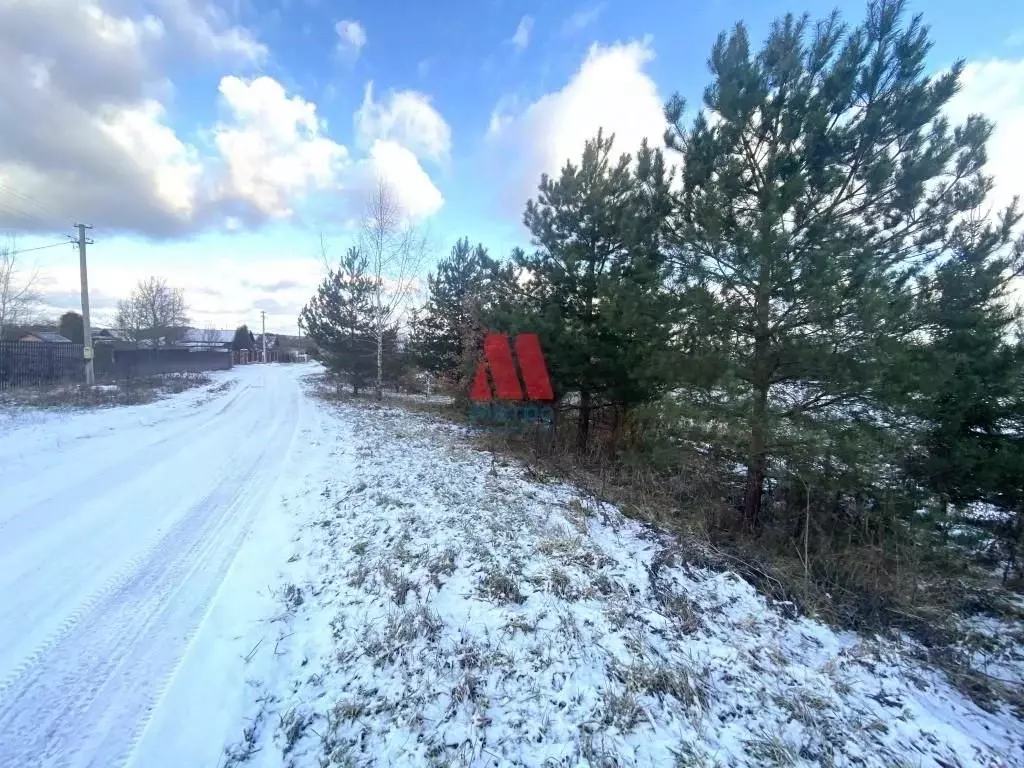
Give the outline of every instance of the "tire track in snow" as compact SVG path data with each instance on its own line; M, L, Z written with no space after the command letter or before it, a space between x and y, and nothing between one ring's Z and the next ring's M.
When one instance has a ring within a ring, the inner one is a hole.
M102 488L111 475L122 477L137 477L152 472L162 464L194 449L192 440L197 433L209 439L213 433L228 429L233 425L217 422L216 415L228 409L222 408L199 424L190 424L158 439L157 441L118 453L102 455L102 463L91 462L80 472L72 468L68 474L62 476L60 485L53 491L44 491L44 495L27 503L23 501L18 505L21 509L4 522L0 522L0 553L2 553L3 541L20 541L22 536L29 535L34 531L46 531L55 524L63 523L69 509L74 510L82 505L83 488ZM11 491L12 498L17 498L17 487ZM237 400L237 396L227 404L228 408ZM250 390L246 387L239 394ZM20 521L21 527L13 525Z
M31 590L43 579L48 583L45 597L51 604L40 609L34 603L27 613L15 602L10 610L0 612L4 620L0 625L10 626L19 619L39 617L40 610L56 611L62 609L67 615L41 636L21 663L6 672L0 665L0 694L34 657L53 644L109 593L119 587L161 545L177 521L187 517L188 509L164 511L158 523L163 531L125 517L125 508L130 516L136 514L137 499L145 497L147 489L155 487L164 490L164 466L196 449L194 439L164 453L163 462L151 462L129 469L137 472L135 479L125 486L115 488L99 499L100 503L83 508L79 492L65 499L79 512L75 517L38 515L38 536L29 535L27 543L7 532L0 542L1 559L13 564L19 561L33 563L19 574L14 564L8 570L15 569L16 577L0 582L3 591L15 596ZM122 553L118 547L88 573L81 573L84 563L95 562L94 552L77 549L83 537L87 542L90 531L103 526L117 526L145 538L141 542L130 536L126 537L130 556L116 564L116 569L99 581L92 576L96 571L103 572L111 559ZM207 442L220 438L226 450L234 445L237 433L248 431L248 424L206 422L215 426L200 433ZM48 554L60 551L61 557L54 563ZM88 592L84 592L90 581L97 582ZM254 422L260 412L250 409ZM211 477L216 477L216 467L210 467ZM119 476L132 475L122 470Z
M198 505L194 505L183 517L179 519L165 535L158 538L143 550L128 560L113 577L107 580L93 592L28 656L0 681L0 702L9 689L24 676L29 669L37 665L42 657L74 631L83 618L93 613L102 602L108 600L112 594L124 591L126 585L138 577L141 568L149 562L159 558L161 552L173 547L176 541L193 537L202 532L199 527L208 520L195 512L197 508L208 508L215 497L223 491L223 485L207 495ZM2 715L0 715L0 732L2 732Z
M298 407L298 388L293 382L286 403L277 402L275 390L265 393L258 413L270 417L269 423L251 429L244 418L239 451L227 464L228 475L175 522L171 529L75 612L71 617L0 686L0 766L28 766L113 765L122 763L145 726L146 718L164 690L245 538L265 492L276 477L275 471L294 443L295 417Z
M102 455L102 463L90 462L79 466L72 464L63 476L57 495L52 495L51 490L46 487L30 505L19 504L14 514L0 520L0 537L13 538L17 537L18 529L10 530L14 523L27 520L34 527L39 527L39 514L65 508L58 502L67 500L59 495L60 490L80 494L82 488L101 481L112 472L125 474L152 461L161 455L160 447L194 433L213 423L237 402L242 395L250 391L250 387L245 386L229 391L227 401L211 413L202 407L182 414L172 430L158 434L155 440L144 445L125 446L117 437L117 432L104 434L101 438L109 438L112 445L96 446L75 446L75 450ZM5 495L16 499L24 488L31 492L39 487L37 475L51 469L53 460L51 451L59 452L59 447L48 443L34 452L39 458L38 465L28 462L15 463L11 468L31 479L5 487ZM143 425L146 430L173 417ZM198 426L192 420L198 417L206 417Z
M13 464L30 471L40 471L49 467L48 458L54 453L65 450L81 441L98 440L117 436L128 424L132 427L153 428L169 422L182 428L178 432L186 432L189 420L204 415L203 406L240 393L246 386L213 392L214 399L201 397L226 380L240 381L237 377L218 381L204 388L192 389L154 402L78 411L70 410L56 413L60 422L69 422L77 426L85 424L89 427L86 431L64 430L53 430L53 434L44 434L55 421L38 425L29 422L0 433L5 439L0 446L0 459L6 464ZM28 453L16 438L19 432L32 432L32 439L28 441Z

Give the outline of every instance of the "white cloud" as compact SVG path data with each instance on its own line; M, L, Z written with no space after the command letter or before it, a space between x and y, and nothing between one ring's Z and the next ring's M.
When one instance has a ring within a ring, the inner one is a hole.
M184 141L172 128L164 104L173 88L162 72L164 65L182 54L250 61L266 52L248 32L228 25L221 11L182 0L152 0L143 7L118 0L37 0L0 4L0 183L18 194L0 193L0 226L33 231L63 231L72 220L86 221L109 231L135 231L158 237L182 234L206 226L217 211L208 188L209 169L197 149Z
M513 122L519 102L519 97L515 94L505 94L499 98L491 113L488 126L487 137L493 137L498 136L505 128Z
M177 130L166 108L171 87L161 67L176 52L249 61L261 54L247 31L228 27L221 12L192 0L150 0L161 15L130 16L109 9L133 7L123 0L105 0L84 4L66 0L0 3L0 157L0 227L28 231L64 231L73 220L85 221L106 232L136 233L168 239L214 228L238 230L294 215L302 201L313 192L339 192L353 168L347 149L329 137L313 103L288 92L272 77L222 77L218 91L198 95L222 101L222 117L214 126L188 125L209 143L193 143ZM379 138L399 140L426 154L441 158L450 148L450 130L425 97L405 92L380 105L366 104ZM414 208L422 212L440 207L440 196L422 170L386 147L376 152Z
M1021 138L1024 134L1024 59L992 59L968 63L963 74L961 91L951 100L948 109L951 119L961 123L970 113L980 113L995 122L995 129L988 145L989 162L986 170L994 177L995 185L992 202L999 207L1005 206L1015 195L1020 195L1024 203L1024 156L1020 149Z
M259 327L260 309L267 310L267 331L295 333L298 313L314 292L322 277L323 265L319 257L311 254L280 257L258 252L259 246L240 233L238 250L247 252L244 271L239 270L237 254L215 243L203 244L208 251L199 270L189 250L195 246L139 249L140 257L131 259L96 258L90 265L90 275L93 323L96 328L112 325L117 300L129 295L140 279L155 275L184 290L190 323L198 328L213 327L230 331L244 322L257 331ZM42 292L49 314L55 317L69 309L80 311L78 263L68 259L48 265ZM312 242L298 250L309 252L316 248Z
M338 52L356 59L367 42L367 37L364 27L356 20L343 20L336 23L335 30L339 40L337 44Z
M520 210L524 201L534 193L541 173L556 173L567 160L579 161L585 143L602 128L606 135L615 134L614 151L635 153L644 138L660 146L666 126L663 110L664 102L654 82L643 69L655 56L648 40L604 46L593 44L579 70L562 89L543 96L516 115L496 108L490 124L490 137L496 158L505 159L514 155L519 174L508 187L509 197L505 202Z
M432 105L428 96L415 91L403 91L390 93L385 101L378 102L374 101L371 82L366 85L363 103L354 115L357 141L362 148L369 148L378 140L390 140L402 145L422 157L437 161L447 158L451 149L451 128L439 113Z
M497 107L491 113L488 125L488 136L494 136L500 134L503 129L513 121L512 116L504 113Z
M565 21L562 28L563 34L573 34L581 31L596 21L607 7L607 2L600 2L593 6L579 9L568 17Z
M29 207L8 195L0 199L1 225L31 230L66 228L71 219L100 222L114 228L127 227L166 235L194 213L197 166L195 156L165 123L164 110L155 96L168 90L152 59L167 47L164 22L150 14L135 18L113 13L95 3L78 4L72 0L41 0L0 5L0 176L3 185L37 202Z
M350 198L352 210L358 210L375 187L377 180L383 180L393 191L400 205L412 219L422 220L438 212L444 203L443 196L420 165L415 155L408 149L393 141L376 140L371 147L368 158L360 162L351 177Z
M224 13L202 0L144 0L143 4L119 0L0 0L0 219L0 229L24 232L64 232L73 221L86 221L107 234L134 233L157 239L177 238L210 229L239 231L283 218L298 217L303 201L315 193L333 194L359 181L357 169L378 169L390 177L404 203L419 216L429 215L443 205L443 198L419 164L416 153L439 161L447 158L451 144L450 128L422 94L402 91L376 103L369 92L363 107L362 145L369 153L361 165L352 161L346 148L330 137L314 103L289 92L274 78L237 74L221 78L218 91L192 91L190 99L221 100L221 119L211 126L181 121L189 114L168 114L174 87L165 75L170 64L225 59L245 68L267 54L248 31L230 26Z
M534 22L533 18L528 15L524 15L521 19L511 40L512 44L519 50L522 51L528 46Z
M281 85L270 77L261 77L248 82L233 76L222 78L219 90L233 118L215 129L215 143L227 169L227 177L220 193L250 203L262 216L284 218L293 215L292 205L310 191L337 189L349 154L345 148L322 134L322 126L316 115L316 106L297 96L289 97Z
M137 159L138 165L155 197L166 211L183 220L192 218L195 213L199 182L204 170L195 149L183 143L171 128L164 124L165 108L156 100L148 100L136 107L117 110L99 120L100 128L130 157Z
M195 53L201 56L226 59L241 62L262 63L268 56L268 48L256 39L248 29L230 25L226 13L215 5L197 0L157 0L156 5L161 11L168 28Z

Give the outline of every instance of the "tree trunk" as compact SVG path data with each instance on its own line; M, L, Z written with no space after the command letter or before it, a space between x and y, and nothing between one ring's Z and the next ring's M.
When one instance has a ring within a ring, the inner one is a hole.
M1008 543L1007 561L1004 570L1002 580L1003 584L1006 584L1011 572L1015 571L1019 574L1021 570L1018 565L1018 558L1019 548L1024 538L1024 507L1017 509L1013 527Z
M755 388L754 394L746 485L743 513L745 526L752 531L760 528L763 492L766 470L766 452L767 386L760 386Z
M763 254L759 270L754 317L755 325L753 359L751 369L751 381L753 400L751 417L749 451L743 514L745 526L751 531L757 530L761 523L762 502L767 461L767 402L772 372L769 359L770 353L770 262ZM766 243L771 236L762 220L762 235Z
M610 459L614 459L618 455L619 449L623 434L625 424L626 410L625 406L621 405L615 405L612 409L612 422L611 437L608 447L608 455Z
M589 442L589 431L591 411L591 393L586 390L581 390L580 395L580 405L577 428L577 451L580 455L585 453Z
M383 369L382 363L383 353L383 332L377 333L377 361L377 370L375 390L375 398L379 400L382 399L383 379L382 371Z

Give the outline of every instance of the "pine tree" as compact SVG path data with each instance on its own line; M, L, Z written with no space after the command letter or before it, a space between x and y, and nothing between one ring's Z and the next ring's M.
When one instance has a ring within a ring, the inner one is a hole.
M628 154L611 161L612 138L601 134L587 142L579 166L567 162L557 180L543 175L537 199L527 202L524 218L537 251L513 253L513 265L526 279L512 330L538 332L557 394L578 393L577 449L586 450L594 408L612 406L620 412L656 397L670 379L667 357L673 317L668 294L663 290L666 267L664 234L671 203L668 174L661 153L644 145L634 163ZM510 275L510 286L520 283Z
M1022 215L1012 206L993 224L976 214L959 223L950 235L950 258L921 280L920 311L925 340L909 356L913 386L907 401L911 413L925 425L920 450L909 463L909 473L946 503L984 502L1004 509L1012 518L1024 514L1024 362L1019 338L1015 344L1012 333L1021 319L1021 310L1011 304L1008 284L1024 270L1024 237L1013 236Z
M247 325L243 324L236 329L231 347L235 351L247 350L252 351L255 347L255 340Z
M493 304L493 285L500 277L501 269L482 244L471 246L467 237L457 241L449 256L439 263L437 273L428 276L428 298L426 304L413 320L410 350L419 367L436 375L453 378L459 385L468 383L483 332L483 317Z
M681 125L684 102L675 96L668 106L670 145L685 152L678 245L681 291L699 296L704 337L711 340L710 362L719 386L740 385L746 393L747 465L744 517L750 528L758 527L775 421L864 398L884 362L884 345L906 333L907 282L936 251L955 216L979 203L978 179L990 126L978 116L951 130L942 110L956 91L963 62L932 78L923 75L930 41L919 16L904 24L904 0L879 0L870 4L866 22L849 30L836 13L812 26L807 17L777 20L760 54L752 54L744 25L718 38L708 62L714 78L704 95L704 110L686 130ZM784 413L772 407L783 389L792 402Z
M58 324L58 329L60 334L71 341L76 344L84 344L84 325L82 316L78 313L73 311L69 311L61 315Z
M377 368L377 347L374 300L375 282L368 270L368 258L357 248L349 248L336 269L330 270L315 295L303 309L299 321L309 337L323 353L325 363L330 370L341 375L352 387L355 394L375 379ZM394 350L395 329L390 329L386 341L390 338L389 349Z

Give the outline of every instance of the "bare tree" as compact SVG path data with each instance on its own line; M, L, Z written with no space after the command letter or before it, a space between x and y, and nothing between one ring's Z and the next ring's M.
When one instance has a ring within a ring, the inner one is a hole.
M129 298L119 301L114 324L130 339L137 344L144 340L150 340L155 348L164 343L172 343L183 334L188 321L183 289L168 286L163 278L151 277L139 282Z
M211 347L219 346L222 343L221 338L221 332L212 323L208 323L205 328L200 334L202 343L206 346Z
M37 271L24 272L19 265L14 241L10 240L5 244L0 246L0 339L2 339L6 328L28 322L33 319L38 311L41 297L36 288L38 281Z
M372 324L377 357L375 392L377 398L382 397L383 381L383 354L386 337L400 325L408 308L408 299L414 288L427 247L425 234L399 202L394 190L383 178L378 177L367 199L360 234L360 244L369 261L369 274L374 284L374 309Z

